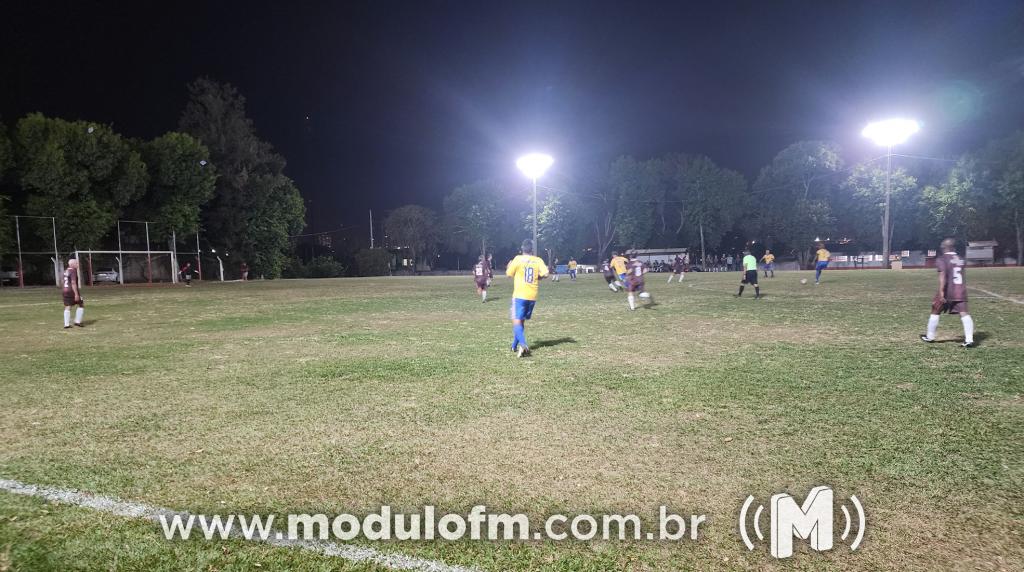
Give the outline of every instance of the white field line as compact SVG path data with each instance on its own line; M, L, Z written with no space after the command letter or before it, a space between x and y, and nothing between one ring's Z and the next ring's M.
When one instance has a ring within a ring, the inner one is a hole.
M1024 300L1019 299L1006 296L1002 295L974 286L969 286L970 289L976 290L984 293L990 296L1017 304L1024 305Z
M277 537L273 532L266 540L253 538L252 542L263 542L275 547L296 548L361 564L372 563L388 569L427 572L480 572L476 569L447 564L443 562L393 553L382 552L371 548L322 541L292 540ZM138 503L124 501L111 497L90 494L77 491L26 484L12 480L0 479L0 490L16 494L42 498L58 503L69 504L115 515L158 522L161 515L170 516L177 514L186 519L190 514ZM243 539L240 535L234 534L236 538Z

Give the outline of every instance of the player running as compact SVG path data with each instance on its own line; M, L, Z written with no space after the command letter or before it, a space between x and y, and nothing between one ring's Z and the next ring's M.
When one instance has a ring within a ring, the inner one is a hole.
M628 275L626 279L626 286L628 293L628 303L631 310L635 311L636 307L636 298L638 294L640 299L645 299L650 303L654 302L651 294L645 291L644 282L644 275L646 271L643 263L633 255L629 262Z
M510 311L513 328L513 340L511 348L520 357L528 356L530 352L525 335L525 322L531 318L538 294L539 286L539 281L548 275L549 271L542 259L534 255L534 245L532 240L527 239L523 241L521 249L522 253L509 262L506 269L506 275L514 279L513 297Z
M765 275L764 277L769 278L769 271L771 274L771 278L774 278L774 265L775 255L768 249L762 257L761 259L764 263L764 271Z
M62 294L64 309L63 313L64 325L64 329L71 329L71 307L77 305L74 322L74 326L83 327L84 303L79 287L78 275L79 261L76 259L69 259L67 268L63 274L63 281Z
M677 283L681 283L685 276L685 264L683 256L681 254L677 254L672 262L671 273L668 279L667 283L671 283L673 277L678 276L678 280Z
M936 267L939 274L939 285L938 290L933 299L931 314L928 320L926 334L921 336L922 341L930 343L935 341L935 336L941 312L960 315L964 332L964 341L961 345L966 349L974 346L974 325L973 320L968 311L967 300L967 292L964 260L959 257L955 250L955 240L951 238L943 239L940 247L942 254L936 258Z
M820 284L820 278L822 271L826 269L828 265L830 256L830 252L825 247L823 242L817 242L818 249L815 254L816 259L815 272L815 283L816 285Z
M755 300L760 298L758 278L757 259L750 253L749 249L743 251L743 255L742 264L744 272L736 297L741 297L744 290L745 285L752 285L755 289Z
M568 273L571 281L575 282L577 278L577 272L578 264L574 257L570 257L567 265L568 269Z
M550 271L551 271L552 280L555 282L559 282L559 276L558 269L559 259L554 257L552 266Z
M187 287L191 287L192 273L192 267L191 262L187 261L180 269L180 274L182 278L185 282Z
M601 270L603 275L610 290L614 292L619 291L615 283L616 277L609 260L602 261Z
M490 264L484 255L479 255L477 264L474 266L473 273L478 295L480 296L483 303L487 302L487 291L492 273L490 268Z
M611 267L614 272L617 279L615 285L619 288L626 288L624 283L626 279L628 262L626 258L620 255L617 251L613 251L610 263Z

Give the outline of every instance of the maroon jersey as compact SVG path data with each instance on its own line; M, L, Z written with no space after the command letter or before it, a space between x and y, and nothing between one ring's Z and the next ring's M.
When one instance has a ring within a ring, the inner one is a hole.
M947 302L953 302L966 301L967 297L964 260L959 257L955 252L949 252L939 256L936 260L936 267L939 272L945 273L946 278L944 295Z
M681 273L684 268L684 263L682 258L676 257L673 262L672 268L675 273Z
M627 270L627 289L630 291L642 290L644 286L644 264L639 260L634 259L630 261Z
M63 274L62 291L65 294L71 295L78 286L78 277L77 272L73 269L67 268Z

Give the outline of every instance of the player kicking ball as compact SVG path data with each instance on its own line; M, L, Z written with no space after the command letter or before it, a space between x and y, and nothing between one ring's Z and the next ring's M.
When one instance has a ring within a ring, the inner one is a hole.
M483 255L479 255L477 264L474 267L474 278L478 295L481 297L481 301L485 303L487 300L487 290L490 281L491 271L489 261Z
M644 280L645 269L643 263L634 257L629 260L628 275L626 278L627 297L630 310L635 312L637 297L649 303L654 302L651 294L645 291Z
M79 287L78 276L79 261L76 259L69 259L68 266L63 275L63 281L62 294L64 309L63 313L64 325L64 329L70 329L72 324L71 321L71 307L77 305L78 307L75 313L74 325L78 327L83 327L84 304Z
M741 297L743 293L745 285L752 285L755 289L755 300L760 299L760 293L758 279L757 259L753 256L749 250L744 250L744 256L742 260L742 265L744 269L744 274L738 291L735 297Z
M828 267L830 255L830 252L825 247L823 242L817 243L818 249L815 254L816 263L815 266L815 285L819 285L822 272Z
M967 292L964 260L959 257L955 250L955 240L951 238L942 240L941 247L942 254L936 259L936 267L939 274L939 288L932 301L932 308L927 325L926 334L921 336L921 340L929 343L934 342L941 313L960 314L964 334L964 341L961 346L967 349L974 346L974 325L973 320L968 311L967 300Z
M625 284L628 268L628 259L620 255L617 251L613 251L610 263L616 277L615 286L618 288L626 288Z
M513 340L511 348L520 358L529 355L530 351L525 335L525 321L529 320L532 316L539 290L539 281L547 276L549 271L542 259L534 255L534 242L528 239L522 243L521 254L517 256L507 265L506 275L513 278L514 282L513 296L510 311L513 328Z

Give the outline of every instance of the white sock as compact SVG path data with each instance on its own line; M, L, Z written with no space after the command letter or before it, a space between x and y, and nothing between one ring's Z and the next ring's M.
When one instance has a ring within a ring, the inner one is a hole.
M635 297L632 293L628 295L628 300L629 306L631 310L635 310Z
M961 315L962 324L964 329L964 335L966 343L973 343L974 339L974 325L972 317L967 314L963 314L965 315Z
M939 315L930 315L928 320L926 337L931 340L935 339L938 323L939 325Z
M482 293L482 300L485 301L486 301L487 297L487 292L485 289Z
M69 328L70 324L70 318L71 314L69 309L65 309L63 313L64 321L64 326Z
M670 275L668 278L668 279L667 283L671 283L673 276L674 275Z
M84 312L84 308L80 307L76 309L75 319L75 323L77 324L81 324L82 322Z

